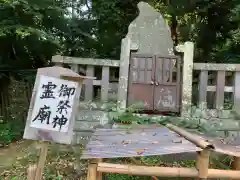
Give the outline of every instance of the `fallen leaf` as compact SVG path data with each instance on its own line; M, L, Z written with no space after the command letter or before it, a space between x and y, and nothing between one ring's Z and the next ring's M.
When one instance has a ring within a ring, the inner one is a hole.
M144 132L142 132L141 135L144 136L147 134Z
M182 140L172 140L173 143L182 143Z
M131 140L123 140L121 143L125 145L128 144L132 143L131 142Z
M158 144L160 142L156 141L153 141L152 144Z
M136 151L137 155L140 155L144 153L147 149L148 148L143 148L145 149L140 149Z

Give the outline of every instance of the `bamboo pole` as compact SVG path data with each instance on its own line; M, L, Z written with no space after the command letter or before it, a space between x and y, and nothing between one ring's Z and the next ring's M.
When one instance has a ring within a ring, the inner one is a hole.
M87 180L97 180L97 176L98 174L97 169L98 163L97 165L96 160L92 160L89 164L88 167L88 171Z
M132 157L130 157L131 161L132 161L137 165L141 165L141 162ZM151 176L153 180L157 180L159 179L155 176ZM144 163L143 165L145 165Z
M232 169L235 170L240 170L240 157L234 157L233 160ZM240 180L240 178L238 179L236 180Z
M168 177L191 177L195 178L199 176L199 173L197 169L192 168L188 168L168 167L151 167L145 166L125 165L118 164L104 163L99 163L97 169L97 171L108 173L128 174L135 175L151 176ZM239 179L240 177L240 171L227 170L209 169L208 170L208 178L218 179L217 178L227 179L231 178L232 179Z
M102 180L103 178L103 173L98 171L97 172L97 180ZM104 161L103 160L103 159L97 159L97 164ZM97 167L96 168L97 170Z
M198 152L198 158L197 167L199 171L199 179L203 180L207 179L208 175L208 169L209 163L210 151L207 149L205 149L200 152Z
M199 171L200 162L199 164L201 158L199 153L201 152L197 152L196 151L197 155L196 167ZM197 180L199 180L199 178L194 179Z
M207 141L202 139L197 136L190 133L181 128L178 127L171 124L167 124L166 127L173 131L182 136L186 139L194 144L199 147L203 149L207 148L212 149L214 149L213 143L212 145L209 141L208 143Z

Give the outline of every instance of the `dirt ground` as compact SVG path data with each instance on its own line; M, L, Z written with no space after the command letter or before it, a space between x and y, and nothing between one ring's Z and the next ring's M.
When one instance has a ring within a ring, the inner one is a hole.
M38 159L39 151L39 147L40 147L38 143L33 141L21 141L14 143L5 148L0 148L0 180L22 180L26 179L26 172L29 165L36 164ZM62 180L60 179L68 180L82 180L86 179L86 175L87 161L80 162L80 166L77 166L76 159L79 157L73 152L72 148L66 146L60 145L54 145L49 145L49 150L46 164L44 172L44 180ZM81 170L81 174L77 173L77 168L79 173ZM79 146L79 152L82 150Z

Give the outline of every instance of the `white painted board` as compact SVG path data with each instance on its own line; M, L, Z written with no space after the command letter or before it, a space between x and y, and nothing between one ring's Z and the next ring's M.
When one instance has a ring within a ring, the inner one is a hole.
M37 91L35 102L32 114L30 126L37 129L62 132L67 132L69 128L69 124L70 124L74 100L76 96L76 90L78 87L78 83L76 82L64 80L52 77L44 76L40 76L40 80L39 85Z

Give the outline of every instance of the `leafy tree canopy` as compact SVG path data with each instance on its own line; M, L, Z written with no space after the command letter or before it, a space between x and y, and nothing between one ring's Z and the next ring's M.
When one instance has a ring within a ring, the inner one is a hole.
M138 13L136 5L140 0L74 0L70 1L64 0L0 0L0 69L14 69L37 68L47 65L53 54L59 53L69 56L94 57L109 58L119 59L121 39L126 35L128 26ZM240 0L149 0L148 2L161 12L166 19L171 27L173 38L176 44L189 40L195 42L195 61L204 62L238 63L240 54Z

